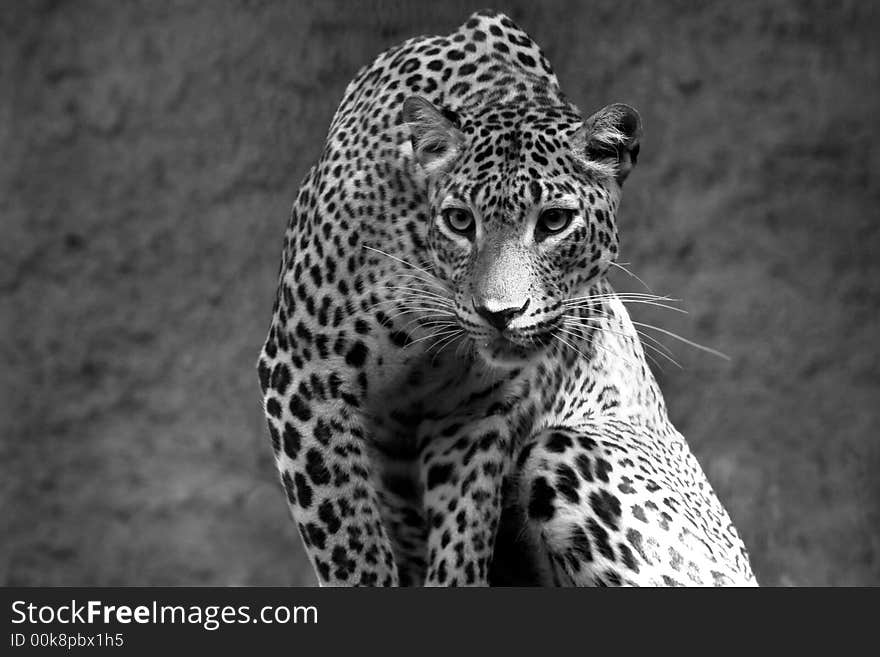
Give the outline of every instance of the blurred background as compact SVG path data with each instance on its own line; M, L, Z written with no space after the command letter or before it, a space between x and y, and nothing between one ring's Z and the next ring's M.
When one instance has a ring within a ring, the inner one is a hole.
M4 2L0 18L0 583L13 585L278 585L314 583L277 480L260 404L254 362L268 326L284 227L301 178L319 154L330 119L350 78L382 50L414 35L449 33L480 5L461 2L123 2ZM544 48L567 94L587 113L616 100L639 108L647 126L639 166L627 183L619 219L623 261L657 292L683 299L689 316L632 309L637 317L728 353L730 363L667 340L683 367L657 370L674 423L684 432L748 545L759 581L766 585L876 585L880 583L880 159L876 130L880 106L879 5L869 2L639 2L604 0L552 3L496 2ZM623 275L616 282L628 290L639 286Z

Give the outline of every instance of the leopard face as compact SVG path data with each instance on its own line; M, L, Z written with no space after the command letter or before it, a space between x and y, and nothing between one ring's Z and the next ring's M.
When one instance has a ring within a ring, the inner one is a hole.
M404 113L411 120L414 155L429 177L429 212L428 247L432 266L451 291L457 320L485 364L498 368L513 368L537 356L550 346L566 312L566 302L604 276L619 251L615 215L622 179L616 166L619 155L614 144L602 146L595 139L595 116L585 122L570 106L506 106L475 116L439 111L420 99L410 99ZM625 140L639 131L635 110L616 123L631 119Z

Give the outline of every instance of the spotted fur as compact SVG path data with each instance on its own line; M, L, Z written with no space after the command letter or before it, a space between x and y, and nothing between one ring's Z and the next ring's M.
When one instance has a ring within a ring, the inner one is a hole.
M636 110L615 104L586 118L562 93L546 58L533 41L504 15L483 11L448 36L414 38L382 54L353 79L331 124L325 148L299 190L286 233L273 319L257 366L271 439L289 508L322 585L484 585L488 584L663 585L754 584L744 546L683 438L669 422L664 403L627 312L604 278L618 251L616 215L622 185L637 159L642 127Z

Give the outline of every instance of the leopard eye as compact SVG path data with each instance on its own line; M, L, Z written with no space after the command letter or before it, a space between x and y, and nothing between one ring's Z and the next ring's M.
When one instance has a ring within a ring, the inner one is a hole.
M561 208L552 208L543 211L540 216L535 230L541 235L550 235L558 233L564 230L569 226L573 219L575 211Z
M461 208L448 208L442 211L443 218L449 228L455 233L467 236L471 236L475 228L475 223L472 213L468 210Z

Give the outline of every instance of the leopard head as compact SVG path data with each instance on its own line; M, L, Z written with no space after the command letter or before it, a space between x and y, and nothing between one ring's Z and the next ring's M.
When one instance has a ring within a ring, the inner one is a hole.
M425 176L429 204L427 243L434 271L452 292L456 318L474 344L480 357L492 367L517 367L547 347L566 310L565 302L603 277L618 254L616 215L622 184L637 161L641 131L640 115L628 105L612 104L584 120L573 106L564 103L550 106L520 105L494 107L474 114L441 110L417 95L406 99L402 114L410 130L413 158Z

